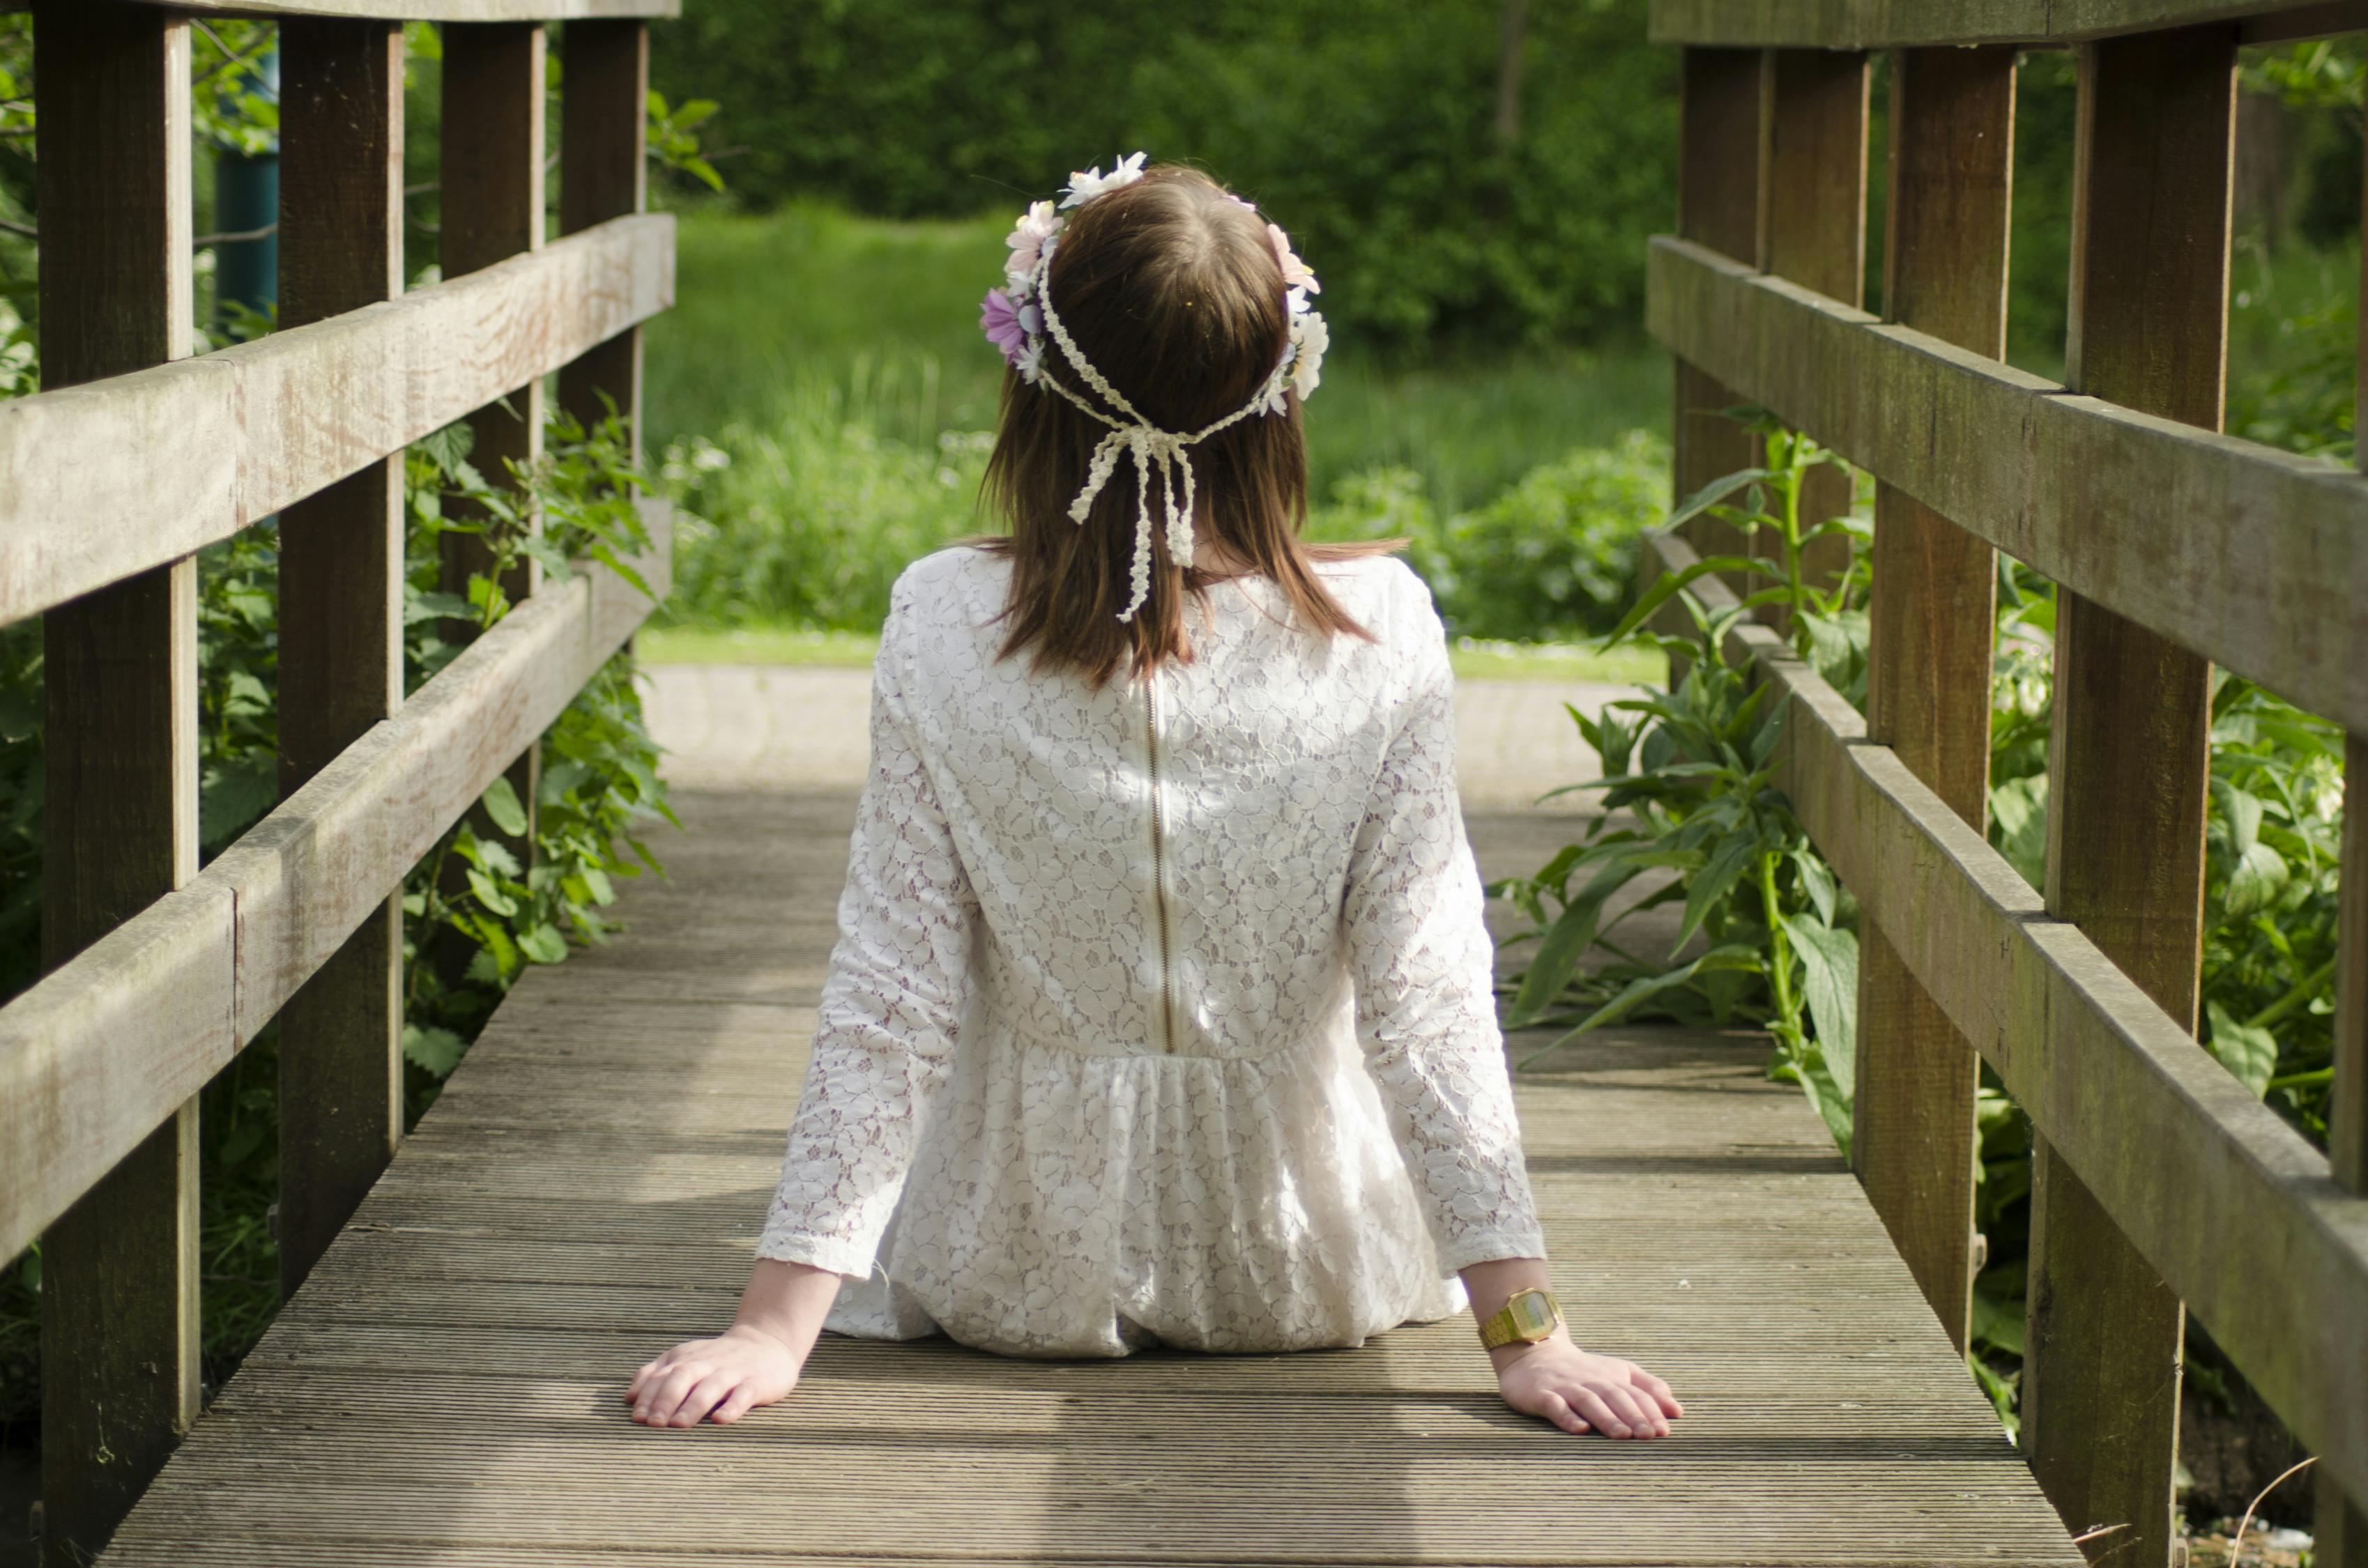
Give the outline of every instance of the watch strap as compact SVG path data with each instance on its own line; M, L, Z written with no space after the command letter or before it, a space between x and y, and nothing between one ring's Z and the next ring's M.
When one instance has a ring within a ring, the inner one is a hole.
M1505 1304L1480 1325L1480 1336L1485 1348L1493 1349L1517 1341L1535 1343L1549 1337L1565 1321L1553 1292L1531 1287L1514 1293Z

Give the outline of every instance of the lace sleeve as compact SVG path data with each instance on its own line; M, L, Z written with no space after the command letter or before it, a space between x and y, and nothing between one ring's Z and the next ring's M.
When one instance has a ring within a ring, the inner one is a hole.
M1534 1213L1493 997L1492 945L1484 923L1484 893L1463 824L1454 774L1453 685L1440 624L1427 604L1421 615L1413 689L1352 849L1344 913L1360 1037L1446 1271L1503 1257L1543 1257L1543 1236Z
M757 1256L805 1263L853 1278L867 1275L913 1158L922 1113L949 1070L969 984L967 950L978 907L930 778L921 763L894 671L893 615L874 672L871 771L860 801L837 918L838 931L820 1001L818 1025L802 1097L791 1125L780 1183L756 1250Z

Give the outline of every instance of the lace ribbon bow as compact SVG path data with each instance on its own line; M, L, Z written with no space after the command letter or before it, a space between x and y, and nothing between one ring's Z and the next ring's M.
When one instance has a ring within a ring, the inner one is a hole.
M1053 308L1049 294L1050 253L1037 263L1033 290L1046 330L1081 381L1126 418L1114 417L1048 373L1039 379L1090 417L1110 428L1095 448L1085 483L1068 509L1072 519L1082 526L1123 454L1132 452L1138 477L1137 517L1130 574L1131 595L1118 620L1129 622L1148 597L1153 555L1152 489L1154 470L1157 471L1165 540L1170 558L1180 566L1190 565L1193 556L1196 491L1188 448L1268 407L1285 368L1281 365L1254 401L1199 430L1181 434L1159 427L1139 411L1088 362Z

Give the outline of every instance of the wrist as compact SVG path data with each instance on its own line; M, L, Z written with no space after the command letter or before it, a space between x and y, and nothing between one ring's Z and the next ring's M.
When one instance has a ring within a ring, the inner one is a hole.
M736 1321L724 1331L722 1337L743 1339L767 1347L782 1349L796 1360L798 1354L789 1330L785 1325L768 1324L757 1320L744 1318Z
M1551 1353L1555 1347L1568 1351L1576 1348L1565 1325L1557 1325L1548 1337L1533 1342L1517 1340L1485 1350L1496 1374L1500 1378L1516 1364L1543 1351Z

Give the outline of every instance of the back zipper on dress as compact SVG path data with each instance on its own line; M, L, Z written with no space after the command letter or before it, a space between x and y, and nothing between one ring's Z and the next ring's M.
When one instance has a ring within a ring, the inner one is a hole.
M1153 880L1160 971L1159 989L1163 1051L1173 1054L1175 1048L1173 1007L1172 958L1164 848L1166 833L1164 801L1159 771L1159 722L1156 692L1157 677L1156 670L1144 680L1146 723L1147 778L1149 782Z

